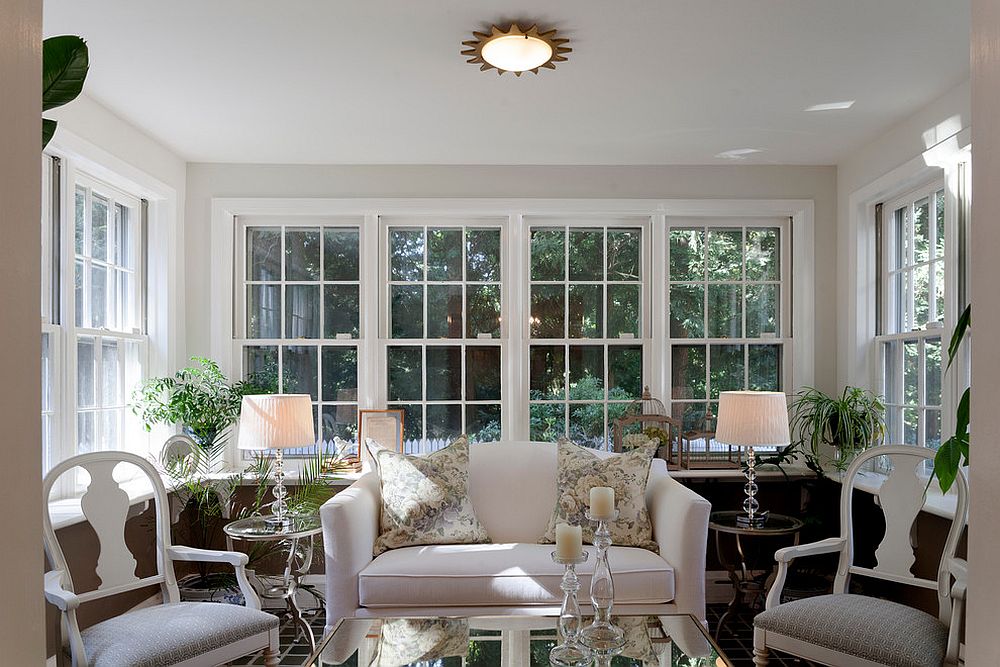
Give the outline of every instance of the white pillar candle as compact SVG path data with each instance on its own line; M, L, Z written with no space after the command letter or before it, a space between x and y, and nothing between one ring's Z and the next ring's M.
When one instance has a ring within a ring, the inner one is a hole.
M613 488L607 487L593 487L590 491L590 512L592 517L596 519L609 519L614 515L615 500Z
M571 525L564 523L559 523L556 527L556 553L559 558L569 560L576 559L580 557L582 553L582 527Z

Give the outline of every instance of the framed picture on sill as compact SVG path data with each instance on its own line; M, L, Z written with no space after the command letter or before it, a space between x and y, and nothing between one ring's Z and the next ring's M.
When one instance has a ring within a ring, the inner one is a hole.
M359 450L364 453L362 459L367 458L366 440L371 439L383 447L399 452L403 452L403 439L404 409L389 409L387 410L359 410L358 438Z

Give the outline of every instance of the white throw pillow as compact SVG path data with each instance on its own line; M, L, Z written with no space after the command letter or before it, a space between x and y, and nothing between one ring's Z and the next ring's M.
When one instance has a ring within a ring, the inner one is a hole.
M407 455L368 443L372 457L376 463L381 489L380 534L374 543L374 556L391 549L426 544L465 544L490 542L486 531L476 516L468 491L469 444L464 434L447 447L424 456Z
M622 454L601 458L588 449L561 438L557 446L557 500L545 534L538 542L552 544L555 540L555 527L559 522L582 526L584 542L592 544L595 524L586 518L586 511L589 507L590 489L594 487L611 487L615 493L615 502L619 515L617 520L608 522L613 544L620 546L635 546L658 552L658 545L653 541L651 521L645 503L646 487L652 460L657 448L656 443L651 443Z

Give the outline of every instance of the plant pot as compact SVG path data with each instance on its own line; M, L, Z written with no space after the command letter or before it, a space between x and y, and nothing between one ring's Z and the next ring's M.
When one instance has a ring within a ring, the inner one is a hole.
M225 573L211 573L203 577L199 574L186 575L178 580L181 601L198 602L214 602L240 605L244 605L245 599L238 586L234 584L232 575Z

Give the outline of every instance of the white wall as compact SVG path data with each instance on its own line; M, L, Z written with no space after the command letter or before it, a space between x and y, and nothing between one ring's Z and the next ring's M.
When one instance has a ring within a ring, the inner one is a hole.
M36 471L41 469L40 398L40 311L39 307L41 255L39 229L41 194L41 109L40 52L42 11L41 0L6 0L0 4L0 23L4 32L0 44L0 78L5 96L0 108L0 203L0 228L4 231L0 248L0 341L0 364L6 381L0 384L0 421L3 425L3 464L0 468L0 532L3 536L3 559L4 601L0 608L0 662L6 665L44 665L45 631L42 590L41 480Z
M1000 665L1000 644L997 640L997 601L1000 597L1000 580L995 569L1000 550L1000 525L996 518L1000 496L1000 413L997 409L997 397L1000 393L1000 358L990 344L1000 337L1000 300L995 296L1000 277L1000 181L1000 5L994 0L973 0L971 52L974 165L972 170L973 188L970 265L970 287L975 308L971 408L973 419L970 474L971 500L969 539L969 604L966 630L968 666Z
M389 197L676 198L813 199L815 204L816 289L815 374L817 386L832 391L836 373L835 340L836 265L835 260L836 221L835 198L836 183L834 167L787 166L623 167L589 166L339 166L188 164L186 224L187 322L187 347L189 354L210 354L210 268L213 261L210 245L211 200L216 197L292 197L315 198Z
M970 82L964 81L914 114L875 137L837 166L837 214L838 282L840 286L837 304L837 364L836 384L841 387L847 384L866 385L870 379L865 350L860 347L869 343L858 333L857 298L862 290L871 291L873 285L858 285L858 276L864 274L864 257L859 258L858 243L859 235L857 227L851 219L851 195L871 185L890 172L921 156L924 152L969 129L970 123Z

